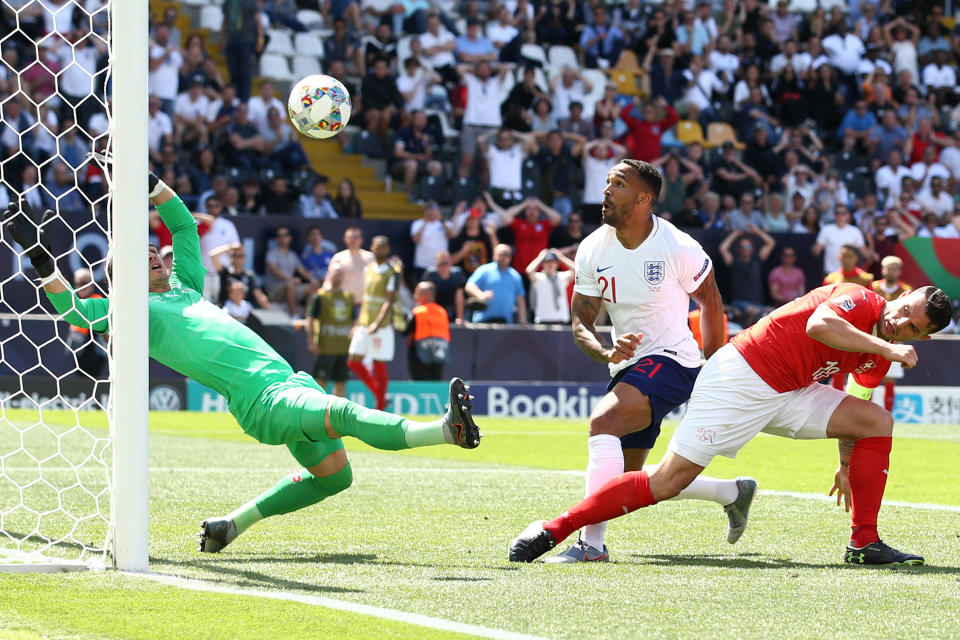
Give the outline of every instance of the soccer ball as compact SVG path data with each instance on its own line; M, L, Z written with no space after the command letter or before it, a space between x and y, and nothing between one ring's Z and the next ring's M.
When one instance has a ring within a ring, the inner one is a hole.
M288 101L288 111L291 122L298 131L306 136L317 139L325 139L337 135L348 123L352 108L352 104L348 91L340 81L327 75L311 75L299 81L291 90Z

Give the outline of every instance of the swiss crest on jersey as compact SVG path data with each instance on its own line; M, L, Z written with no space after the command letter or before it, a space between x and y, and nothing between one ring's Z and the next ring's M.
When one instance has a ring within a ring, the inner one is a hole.
M656 260L652 261L645 261L644 263L643 276L648 285L654 286L659 285L664 280L665 274L665 261L661 260Z

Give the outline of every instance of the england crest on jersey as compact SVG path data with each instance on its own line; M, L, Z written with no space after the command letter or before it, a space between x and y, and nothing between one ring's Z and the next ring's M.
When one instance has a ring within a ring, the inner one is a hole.
M647 283L652 286L658 285L664 280L665 272L665 261L644 261L644 278Z

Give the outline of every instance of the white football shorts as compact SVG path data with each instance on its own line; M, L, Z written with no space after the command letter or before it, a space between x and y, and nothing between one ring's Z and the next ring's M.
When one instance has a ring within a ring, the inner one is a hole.
M732 344L727 344L709 359L697 378L686 412L669 445L671 451L705 468L716 455L732 458L759 432L797 439L824 439L830 417L847 394L830 386L815 383L801 389L783 393L775 391L755 372Z
M349 356L369 357L376 361L389 362L394 359L395 349L395 341L394 330L392 326L379 328L374 334L368 334L363 327L359 327L353 334L348 350Z

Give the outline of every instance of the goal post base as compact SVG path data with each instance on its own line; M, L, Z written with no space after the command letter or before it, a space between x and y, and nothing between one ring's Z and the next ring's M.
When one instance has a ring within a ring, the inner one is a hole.
M106 570L107 566L101 558L92 558L88 560L68 560L46 556L38 552L25 552L0 548L0 573L61 573L90 570L95 571Z

